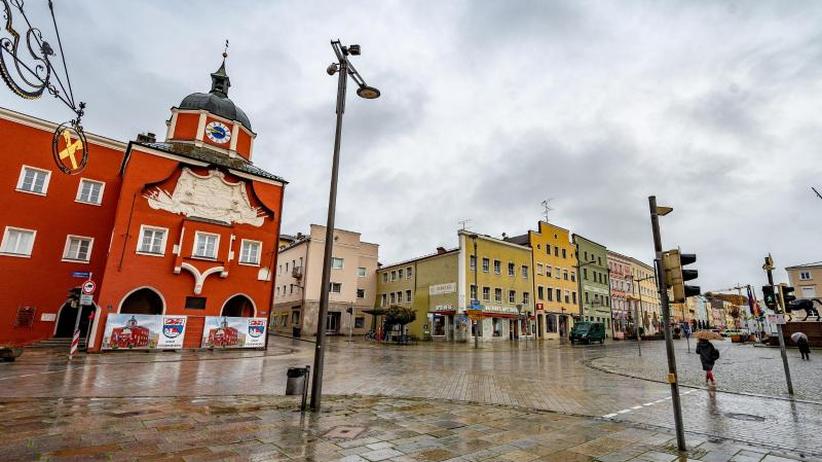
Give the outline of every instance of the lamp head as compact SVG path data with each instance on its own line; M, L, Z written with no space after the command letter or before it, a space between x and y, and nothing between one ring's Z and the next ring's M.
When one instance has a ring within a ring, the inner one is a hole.
M337 63L333 63L329 65L326 70L329 75L333 76L338 70L338 65Z
M359 44L353 44L346 47L343 49L347 52L345 53L350 55L357 56L361 54L361 48Z
M370 86L364 85L357 89L357 95L365 99L375 99L379 98L381 94L379 90Z

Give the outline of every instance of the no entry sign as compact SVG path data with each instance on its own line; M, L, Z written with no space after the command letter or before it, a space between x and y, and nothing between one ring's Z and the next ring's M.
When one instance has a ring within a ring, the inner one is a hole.
M81 287L83 293L85 294L89 294L89 295L94 293L96 288L96 284L92 280L88 280L83 283Z

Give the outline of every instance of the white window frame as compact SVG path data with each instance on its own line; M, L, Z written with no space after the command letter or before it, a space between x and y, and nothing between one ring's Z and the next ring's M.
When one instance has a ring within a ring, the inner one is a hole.
M342 283L338 282L330 282L329 291L329 293L336 293L341 294L342 292ZM334 291L333 288L334 290L335 285L339 287L339 289L338 291Z
M812 280L812 276L810 271L800 271L799 274L799 280L803 281L807 281Z
M413 275L413 267L407 267L406 270L406 279L412 279Z
M92 251L93 250L94 238L90 236L86 236L69 234L66 238L63 255L61 261L65 262L78 263L89 263L91 259ZM89 241L88 252L86 259L82 259L70 258L68 255L70 244L72 239L85 240Z
M365 267L358 267L358 277L363 278L367 277L367 268Z
M136 253L141 255L161 257L165 255L167 242L169 234L169 230L168 228L150 225L141 225L138 239L136 249ZM143 239L144 230L148 229L156 231L164 231L161 247L161 253L157 253L149 252L141 250Z
M239 256L238 261L239 265L260 267L263 245L262 241L247 239L241 239ZM243 254L243 250L246 244L246 243L258 245L258 249L256 261L257 262L245 261L242 260Z
M19 192L36 195L42 196L46 196L47 194L51 176L51 171L46 169L25 165L22 165L15 190ZM43 188L42 192L33 191L22 189L26 169L30 169L36 171L42 172L46 174L46 177L44 181Z
M87 178L80 178L75 199L75 202L83 204L101 206L103 200L106 183L102 181L94 180ZM98 198L99 202L93 202L82 200L80 196L82 191L83 182L94 183L100 185L100 190Z
M32 233L31 248L28 254L20 253L14 253L10 252L0 251L0 255L7 256L22 258L31 258L36 238L37 231L35 230L11 226L6 226L3 235L1 240L0 238L0 249L2 249L6 246L6 242L8 238L10 230L26 232Z
M192 258L202 259L209 260L216 260L219 255L220 241L220 234L202 231L195 231L194 242L192 248ZM216 239L214 249L214 257L204 255L200 255L196 254L198 244L199 236L216 236Z
M338 270L344 269L344 258L338 257L332 257L331 265L331 269ZM340 263L339 267L336 267L335 264L336 261L339 261Z

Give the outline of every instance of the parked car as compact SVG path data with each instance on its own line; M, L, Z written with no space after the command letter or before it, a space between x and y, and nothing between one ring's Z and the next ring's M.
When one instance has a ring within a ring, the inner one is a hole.
M597 322L591 322L583 321L575 324L571 330L569 337L572 344L578 342L576 341L588 344L597 341L604 344L605 334L605 329L604 324Z

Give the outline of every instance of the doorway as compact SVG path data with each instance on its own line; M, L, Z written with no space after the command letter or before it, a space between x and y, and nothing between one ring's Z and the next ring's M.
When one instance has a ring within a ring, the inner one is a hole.
M149 288L145 287L137 290L129 294L122 302L120 308L120 313L135 314L158 315L162 315L164 311L164 302L160 295L155 291Z
M235 317L254 317L255 313L254 303L249 298L242 294L238 294L230 298L223 307L222 316Z
M341 312L328 312L326 319L326 335L337 335L340 333L341 317Z
M72 338L78 309L70 303L65 303L59 311L59 316L55 332L54 337L59 338ZM82 310L79 324L80 334L80 338L84 338L87 334L89 325L89 315L94 312L95 308L93 305L84 305Z

